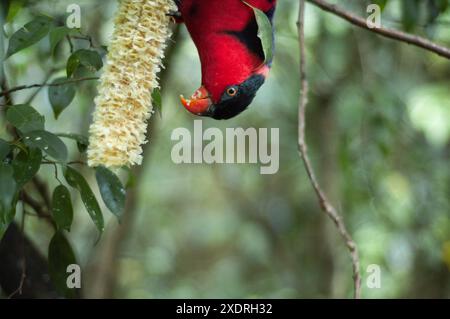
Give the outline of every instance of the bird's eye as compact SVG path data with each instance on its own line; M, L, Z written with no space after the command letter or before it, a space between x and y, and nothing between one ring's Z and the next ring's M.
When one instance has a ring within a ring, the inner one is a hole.
M231 97L233 97L237 94L238 90L238 89L234 87L231 87L227 89L227 95Z

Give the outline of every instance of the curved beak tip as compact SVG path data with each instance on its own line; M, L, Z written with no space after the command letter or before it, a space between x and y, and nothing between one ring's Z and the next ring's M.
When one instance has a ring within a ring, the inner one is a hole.
M180 99L183 106L190 112L197 115L205 115L212 103L212 102L207 91L204 87L202 87L194 93L190 99L186 99L183 95L180 95Z
M183 95L180 95L180 99L183 106L188 109L190 105L190 101L186 99L185 98Z

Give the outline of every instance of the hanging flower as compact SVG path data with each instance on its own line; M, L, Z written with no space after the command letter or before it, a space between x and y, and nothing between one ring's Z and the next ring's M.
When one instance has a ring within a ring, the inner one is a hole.
M167 41L171 34L169 26L171 19L166 13L177 10L172 0L122 0L115 21L115 29L107 57L107 62L98 87L99 93L95 100L96 107L93 116L93 123L90 128L90 133L88 155L88 164L93 167L101 165L108 167L114 167L138 165L142 163L142 145L146 143L147 121L153 112L151 95L153 90L159 87L157 75L161 69L161 65Z

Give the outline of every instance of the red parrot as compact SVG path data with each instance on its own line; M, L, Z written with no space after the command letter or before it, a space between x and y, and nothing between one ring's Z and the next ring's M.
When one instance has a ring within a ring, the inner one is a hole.
M187 110L197 115L211 117L215 119L228 119L237 115L246 109L252 101L268 75L272 61L265 62L265 57L261 41L258 35L258 24L252 7L257 8L264 12L272 23L277 0L249 0L245 3L241 0L176 0L179 10L177 14L179 22L184 22L198 50L202 71L202 85L188 100L181 96L182 103Z

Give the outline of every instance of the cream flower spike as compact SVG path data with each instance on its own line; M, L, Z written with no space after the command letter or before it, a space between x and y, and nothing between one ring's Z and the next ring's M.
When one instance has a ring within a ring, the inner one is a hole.
M142 145L146 143L147 121L153 112L151 94L154 89L159 87L157 75L160 70L166 43L171 34L169 26L171 19L166 13L177 10L173 0L122 0L115 21L115 28L107 57L107 61L98 88L98 95L95 100L96 107L93 116L93 122L89 131L88 165L92 167L98 166L115 167L138 165L142 164Z

